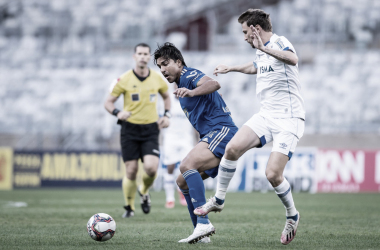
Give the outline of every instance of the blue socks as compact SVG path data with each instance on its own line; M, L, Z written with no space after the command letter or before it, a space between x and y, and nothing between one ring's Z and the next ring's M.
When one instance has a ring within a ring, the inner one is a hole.
M225 200L219 199L219 198L215 196L216 203L219 205L222 205L223 204Z
M294 216L287 216L287 219L293 219L291 220L297 221L298 219L298 213Z
M206 202L205 193L205 189L203 181L198 171L194 169L192 169L187 171L182 174L188 186L191 199L190 203L193 203L190 205L192 205L193 209L201 206L205 204ZM197 219L197 223L208 224L210 223L208 217L208 215L204 216L198 216ZM190 212L190 207L189 204L188 208ZM189 214L192 215L193 211Z
M194 209L194 207L191 201L191 199L190 195L189 190L180 189L186 200L188 209L190 216L191 219L194 227L195 229L197 222L197 216L193 213Z

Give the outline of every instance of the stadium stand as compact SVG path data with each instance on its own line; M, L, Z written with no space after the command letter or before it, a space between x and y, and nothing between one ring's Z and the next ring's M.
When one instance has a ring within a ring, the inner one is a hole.
M205 15L210 21L210 9L227 20L221 25L210 25L207 51L186 51L184 55L188 65L194 65L210 76L218 63L237 64L252 61L254 56L249 47L243 40L236 17L239 13L230 7L237 3L242 8L254 7L263 8L270 12L276 33L287 36L294 44L300 57L299 68L306 108L306 134L335 134L366 133L379 134L380 122L380 72L377 68L380 62L380 2L368 0L355 4L351 1L337 0L321 0L269 1L271 5L264 5L263 1L184 1L154 0L134 1L79 0L61 1L35 0L0 0L0 144L22 149L27 148L93 149L118 148L118 136L119 128L102 107L110 83L122 73L132 67L131 55L134 44L143 41L148 42L154 50L157 42L163 42L171 29L169 16L191 23L191 17ZM240 126L260 107L255 95L255 77L232 73L217 78L222 84L221 93L230 107L236 124ZM228 12L222 12L226 9L232 9Z

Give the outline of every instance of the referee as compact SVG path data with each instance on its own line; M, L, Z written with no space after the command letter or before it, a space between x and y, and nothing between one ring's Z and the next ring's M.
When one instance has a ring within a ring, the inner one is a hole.
M122 182L122 187L126 205L124 206L125 210L123 217L126 218L134 216L135 205L134 205L136 189L141 197L141 206L144 213L150 213L150 196L148 192L154 181L158 167L159 161L159 151L158 138L160 129L165 128L169 126L170 111L170 98L168 92L168 85L158 73L148 68L148 63L150 60L150 46L144 43L140 43L135 46L133 57L135 61L135 67L121 75L112 85L110 90L110 94L104 104L107 111L118 118L118 124L121 124L121 145L123 161L125 162L126 172ZM142 159L144 170L142 177L142 185L137 189L136 180L136 176L138 169L138 159ZM159 118L157 112L157 94L161 95L164 101L165 113L163 117ZM124 107L121 111L116 108L114 104L122 93L124 96Z

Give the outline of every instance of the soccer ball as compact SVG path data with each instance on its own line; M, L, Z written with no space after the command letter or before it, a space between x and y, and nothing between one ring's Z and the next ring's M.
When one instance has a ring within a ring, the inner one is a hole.
M103 213L97 213L90 218L87 224L87 229L89 236L93 239L97 241L106 241L110 239L114 236L116 228L116 224L114 220L110 215Z

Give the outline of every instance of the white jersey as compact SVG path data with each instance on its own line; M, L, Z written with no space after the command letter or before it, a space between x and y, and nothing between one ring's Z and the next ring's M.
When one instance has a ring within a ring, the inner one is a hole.
M173 137L178 138L176 139L180 141L183 138L194 138L194 130L191 124L182 109L178 99L176 98L174 94L171 93L174 92L169 90L169 93L171 101L171 108L170 113L171 111L170 125L168 128L164 129L164 135L168 137Z
M194 138L195 133L193 128L182 109L178 99L172 94L174 90L172 86L169 87L169 93L171 100L171 110L170 127L163 129L163 158L162 160L165 165L176 163L182 160L190 151L194 145Z
M300 93L301 86L300 86L298 70L298 63L296 66L288 65L265 53L260 50L257 50L254 65L257 69L257 80L256 93L261 105L259 113L263 116L268 116L274 118L300 118L305 119L304 103ZM284 37L273 34L269 41L264 46L281 51L290 50L296 53L296 52L292 44Z

